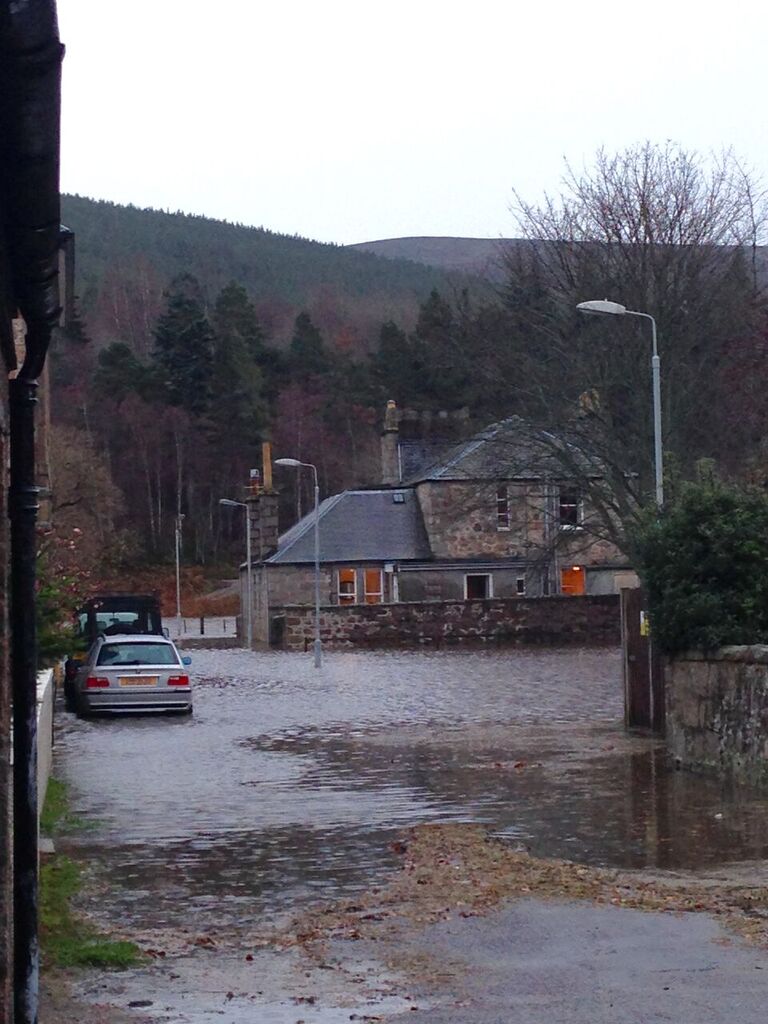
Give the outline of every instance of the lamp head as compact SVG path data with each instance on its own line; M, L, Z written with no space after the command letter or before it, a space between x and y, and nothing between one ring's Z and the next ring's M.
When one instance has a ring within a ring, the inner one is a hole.
M233 507L241 507L244 503L240 502L230 499L223 498L219 500L219 504L224 506Z
M295 467L301 467L303 464L299 460L291 458L281 458L275 460L274 465L280 466Z
M625 305L607 300L592 300L579 303L576 308L580 311L588 314L599 315L625 315L627 311Z

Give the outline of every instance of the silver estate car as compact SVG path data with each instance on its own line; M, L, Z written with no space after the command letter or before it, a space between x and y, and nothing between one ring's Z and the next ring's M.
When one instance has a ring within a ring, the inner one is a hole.
M192 662L190 657L181 657L173 642L161 636L151 635L111 635L99 637L78 669L75 685L75 702L78 713L85 715L104 712L114 713L150 711L154 712L173 711L189 714L192 710L192 692L187 667Z

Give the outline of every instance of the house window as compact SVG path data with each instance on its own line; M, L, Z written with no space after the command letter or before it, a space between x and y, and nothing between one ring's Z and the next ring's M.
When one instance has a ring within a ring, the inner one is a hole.
M356 603L357 597L356 569L352 568L340 568L338 571L338 604L343 605L352 604Z
M585 594L585 572L583 567L575 565L566 567L561 570L561 594L568 596L580 596Z
M364 569L364 599L366 604L378 604L383 602L383 575L381 570L377 569Z
M465 577L465 599L469 600L486 599L492 597L492 578L490 574L467 574Z
M525 577L517 577L516 582L516 592L517 596L525 596L526 590L526 581Z
M506 485L497 487L496 498L496 516L497 530L502 531L508 530L510 525L509 498L508 489Z
M558 523L561 529L577 529L581 527L583 516L583 502L580 490L575 487L561 487L559 491L558 508Z

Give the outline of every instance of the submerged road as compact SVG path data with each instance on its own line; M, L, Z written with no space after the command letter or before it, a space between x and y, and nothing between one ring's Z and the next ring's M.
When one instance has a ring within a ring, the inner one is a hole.
M397 866L396 840L407 826L426 822L478 822L537 856L566 858L592 865L692 869L767 856L768 818L764 801L733 793L714 781L668 771L657 744L623 737L620 653L614 650L524 650L496 652L329 653L322 670L314 670L310 656L238 651L193 651L194 717L81 720L61 715L54 772L69 785L74 813L90 819L94 827L68 835L63 848L91 866L85 907L93 918L170 955L163 965L108 978L86 973L79 982L82 997L126 1007L139 1001L143 1015L172 1022L328 1022L414 1011L392 978L359 1005L335 990L318 999L295 994L300 963L270 950L258 954L259 976L241 953L256 931L312 904L372 888ZM362 962L355 967L361 979L378 970ZM471 1020L448 1014L433 1019Z

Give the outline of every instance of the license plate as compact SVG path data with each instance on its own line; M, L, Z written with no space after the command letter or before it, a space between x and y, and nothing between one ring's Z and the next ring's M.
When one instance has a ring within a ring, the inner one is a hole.
M119 679L119 685L124 687L147 686L156 686L159 678L158 676L121 676Z

